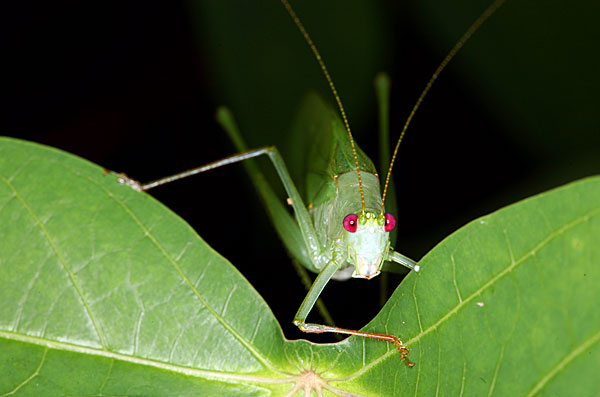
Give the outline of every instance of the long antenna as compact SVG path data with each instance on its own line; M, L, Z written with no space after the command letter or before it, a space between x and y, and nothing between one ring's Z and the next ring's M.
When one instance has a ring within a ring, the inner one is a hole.
M353 137L350 128L341 100L320 54L308 33L287 0L280 0L293 20L302 35L312 51L325 77L335 99L342 117L343 122L347 131L351 147L356 168L360 192L362 208L362 213L365 214L365 205L364 194L359 166L358 159Z
M394 150L386 178L382 197L381 210L382 214L384 210L384 205L392 169L398 152L399 146L414 115L437 78L447 65L470 38L480 27L506 0L496 0L480 15L460 38L443 60L434 72L424 89L418 98L409 115L404 125Z

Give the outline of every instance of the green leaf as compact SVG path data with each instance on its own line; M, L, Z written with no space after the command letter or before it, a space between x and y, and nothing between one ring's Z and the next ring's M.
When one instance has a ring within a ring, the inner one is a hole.
M0 319L3 348L2 364L1 393L17 389L24 394L160 394L167 390L175 394L191 390L211 390L231 393L260 391L260 386L210 380L217 373L282 375L273 369L290 369L284 358L281 332L274 318L262 300L238 272L200 239L188 225L149 196L117 183L116 176L88 162L53 149L3 138L0 148L0 224L0 272L4 287L0 291Z
M311 380L332 393L344 391L350 395L441 395L523 394L576 395L590 394L600 386L596 372L600 362L600 315L598 311L600 247L600 178L591 178L556 189L475 220L443 241L421 261L422 271L408 276L366 330L394 333L405 340L417 365L412 369L403 364L395 348L384 342L352 338L336 344L318 345L303 341L286 341L266 304L232 265L206 245L185 222L148 195L117 183L117 176L75 156L35 144L4 138L0 140L0 296L0 394L31 395L283 395Z
M407 394L440 395L522 395L540 392L550 395L595 395L600 383L596 374L600 363L600 312L596 309L600 298L600 200L600 177L583 180L531 198L471 222L447 238L422 259L421 272L406 279L370 326L381 331L388 330L403 335L417 365L414 372L405 372L393 363L391 354L364 360L378 370L364 371L364 385L371 381L383 395L392 390L403 390Z

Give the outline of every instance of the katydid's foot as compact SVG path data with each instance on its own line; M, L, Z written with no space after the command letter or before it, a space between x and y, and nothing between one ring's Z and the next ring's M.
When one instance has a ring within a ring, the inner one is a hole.
M334 332L336 331L328 331L324 330L324 326L323 326L316 324L310 324L297 321L292 322L303 332L308 333L315 333Z
M401 360L405 362L408 367L412 368L415 364L408 359L408 355L410 352L410 350L406 348L402 341L396 337L395 336L395 340L393 342L396 347L400 352L401 356Z
M117 174L118 179L117 180L120 184L128 186L137 191L144 191L143 187L140 182L137 181L128 177L127 175L123 173L118 173L120 174Z

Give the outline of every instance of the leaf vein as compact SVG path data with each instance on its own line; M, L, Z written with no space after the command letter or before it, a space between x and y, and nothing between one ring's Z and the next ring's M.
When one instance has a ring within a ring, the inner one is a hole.
M32 381L39 373L46 359L48 348L46 347L43 352L43 354L38 365L38 366L34 372L26 379L9 392L2 395L2 396L6 396L13 395L20 389L28 383Z
M455 289L459 302L460 303L462 302L462 298L457 284L456 277L456 266L454 257L454 253L453 252L450 256L451 262L452 262L453 282Z
M464 389L466 377L466 361L463 357L463 369L461 383L460 395L458 396L462 397L464 393Z
M573 350L562 359L558 361L557 365L548 372L532 389L527 395L532 396L539 392L558 372L564 368L580 355L590 348L600 340L600 332L597 332Z
M68 266L65 260L59 251L57 246L50 236L49 232L36 214L23 197L22 198L10 181L5 178L4 176L0 175L0 178L2 178L7 186L13 191L17 199L29 214L40 229L44 235L54 253L57 257L63 269L66 273L78 296L81 300L81 302L90 320L99 339L101 346L105 349L107 348L99 327L95 318L92 313L91 308L85 298L80 286L76 281L75 276L72 271Z
M131 218L159 250L164 257L169 261L175 270L202 304L221 325L235 338L263 365L273 371L280 372L264 357L224 318L218 314L216 310L208 304L208 302L187 276L183 270L170 254L166 250L162 245L129 207L112 192L92 178L86 175L81 174L75 170L71 171L87 179L104 190L106 194L124 209Z
M517 260L513 262L503 270L494 276L468 297L458 304L445 315L440 318L437 322L433 324L410 340L406 344L407 346L417 341L424 336L438 327L450 318L469 302L493 285L493 284L504 276L508 274L517 266L522 263L528 258L545 246L553 239L566 231L587 220L589 216L594 216L600 213L600 208L597 208L577 218L558 229L553 232L549 233L547 237L543 239L532 249L526 253Z
M234 283L233 287L227 297L222 310L221 316L224 317L225 317L228 306L231 299L233 295L237 288L237 285L235 284Z
M488 396L492 396L494 391L497 378L499 371L503 358L505 348L504 344L501 348L500 352L495 368L493 377L491 382L489 391L488 392Z
M218 380L225 382L236 383L243 381L252 383L275 384L281 384L290 383L290 379L282 378L270 378L243 374L192 368L134 356L118 353L103 349L99 349L49 340L42 338L29 336L0 330L0 337L10 340L15 340L36 345L43 346L47 349L51 349L95 356L136 364L173 372L189 376Z

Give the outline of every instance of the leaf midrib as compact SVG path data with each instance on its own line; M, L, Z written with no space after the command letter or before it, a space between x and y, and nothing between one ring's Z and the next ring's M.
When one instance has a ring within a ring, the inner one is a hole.
M285 378L271 378L252 375L241 375L235 372L219 371L214 371L187 367L130 355L118 353L103 349L98 349L51 340L7 331L0 330L0 338L42 346L50 349L73 353L84 354L90 356L106 358L155 368L184 375L233 383L238 383L241 381L260 384L280 384L290 382Z
M438 327L446 321L459 310L472 300L494 284L498 280L513 270L517 266L522 263L536 252L540 251L541 249L553 239L582 222L600 213L600 208L595 209L577 218L551 233L533 248L519 258L518 260L514 261L502 271L498 273L469 296L459 303L445 315L440 318L439 320L417 335L406 342L407 346L416 342L424 336Z

